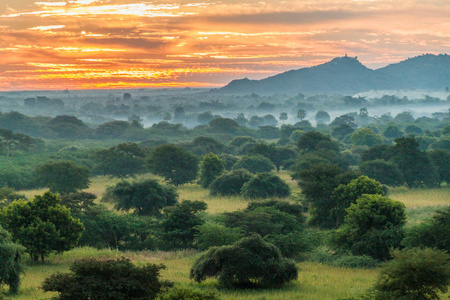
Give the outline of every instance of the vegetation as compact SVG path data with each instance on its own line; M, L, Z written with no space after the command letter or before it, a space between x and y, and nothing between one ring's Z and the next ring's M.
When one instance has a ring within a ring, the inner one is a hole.
M7 284L9 287L9 292L12 294L17 294L19 289L20 281L20 276L24 269L22 258L25 248L20 245L13 242L10 234L0 226L0 286L3 284Z
M85 167L78 167L75 163L68 161L61 162L56 162L44 164L40 166L36 169L36 173L42 183L42 185L48 187L52 192L64 194L76 192L77 191L88 187L90 183L89 179L90 173L89 169Z

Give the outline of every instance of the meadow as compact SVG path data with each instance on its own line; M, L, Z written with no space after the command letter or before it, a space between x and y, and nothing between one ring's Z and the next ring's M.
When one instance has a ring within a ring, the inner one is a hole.
M167 268L162 271L162 278L176 282L180 285L189 285L200 289L217 291L223 299L323 299L336 299L360 295L372 286L378 276L380 269L351 269L310 262L301 262L297 263L299 270L299 279L277 290L226 290L218 287L215 280L208 280L200 285L189 280L189 270L200 253L194 250L164 252L160 251L122 252L111 249L98 250L93 248L84 247L74 249L59 255L53 255L48 258L45 264L33 264L27 256L26 262L27 267L23 277L19 295L6 299L49 299L56 294L43 292L40 287L43 280L50 275L57 272L66 272L74 260L90 257L103 257L107 258L124 256L129 257L135 264L144 264L149 263L164 264ZM450 187L446 187L438 189L414 189L398 188L390 191L389 197L402 202L406 205L409 218L407 226L419 223L433 214L437 208L450 205ZM214 214L241 209L247 206L248 201L240 197L211 197L208 191L195 184L188 184L177 187L181 200L198 200L205 201L208 205L207 213ZM121 180L103 176L92 178L92 183L86 191L96 194L100 198L108 185L112 185ZM288 182L293 192L290 201L296 201L301 200L301 195L296 183L291 180L288 173L281 171L278 175ZM44 193L44 189L37 190L19 191L29 197ZM153 177L155 175L142 175L132 180ZM450 297L450 292L443 297ZM110 203L108 208L113 208Z

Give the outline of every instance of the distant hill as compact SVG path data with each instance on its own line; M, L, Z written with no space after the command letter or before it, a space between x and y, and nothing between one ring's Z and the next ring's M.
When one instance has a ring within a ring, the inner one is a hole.
M235 93L328 93L336 92L341 93L355 93L378 89L386 90L393 89L443 89L450 86L450 55L436 55L428 54L412 58L375 70L370 69L363 65L355 58L348 56L336 58L326 63L317 66L288 71L277 75L260 80L249 80L248 78L232 81L227 85L219 90L220 92Z

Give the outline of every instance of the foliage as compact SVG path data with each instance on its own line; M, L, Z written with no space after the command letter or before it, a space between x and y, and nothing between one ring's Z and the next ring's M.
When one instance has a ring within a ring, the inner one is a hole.
M198 168L198 158L193 154L176 145L169 144L167 145L162 145L154 148L148 160L150 168L152 172L163 177L175 185L178 185L190 182L197 178Z
M69 161L56 161L58 162L47 163L40 166L36 169L36 173L43 185L49 188L53 192L64 194L76 192L78 190L89 187L90 182L89 178L90 174L89 168L78 166L73 162Z
M413 138L407 137L403 137L394 140L396 144L394 147L396 154L393 158L394 163L396 163L405 180L409 187L416 187L424 185L430 187L436 185L438 180L437 175L430 161L425 152L418 150L419 143Z
M261 207L269 207L274 208L280 211L291 215L295 217L300 224L302 224L305 222L305 218L303 214L303 210L304 210L303 206L297 203L291 203L286 201L272 200L265 200L261 201L257 201L251 202L247 205L246 211L251 211Z
M113 197L116 201L116 209L121 210L128 211L132 209L139 215L159 215L161 210L165 207L173 205L177 203L178 195L174 187L160 185L157 180L148 179L148 180L130 183L126 181L119 182L112 190Z
M264 237L270 234L275 235L284 234L288 234L302 229L302 224L295 216L272 207L266 206L268 207L258 207L251 210L237 211L226 213L223 214L223 221L226 226L232 228L239 228L247 234L256 233L263 237Z
M8 231L7 231L0 226L0 286L3 284L8 284L10 293L17 294L20 283L20 275L23 271L22 256L25 248L20 245L13 242L11 236Z
M75 261L70 268L71 273L57 273L52 275L44 280L42 287L44 291L55 291L59 293L58 299L77 300L124 299L155 299L163 286L168 284L161 281L160 276L160 271L166 267L162 265L148 264L144 266L134 266L129 259L125 258L103 260L97 259L84 259L79 261Z
M27 198L23 195L16 193L14 189L9 187L4 187L0 188L0 209L10 204L14 201L19 199L23 199Z
M420 224L407 230L403 244L409 247L417 247L422 246L439 249L450 252L450 205L442 209L438 210L430 219L426 220Z
M244 156L238 161L236 163L233 167L233 170L241 169L245 169L254 174L261 172L269 172L274 169L274 165L271 161L271 160L264 156L260 155L254 155L252 156Z
M227 227L223 225L212 223L206 223L195 228L199 231L195 235L195 239L194 244L197 248L201 250L205 250L211 247L216 246L220 246L233 244L239 240L243 237L243 231L239 228L233 228Z
M208 291L203 291L194 289L187 287L172 287L168 289L163 289L157 299L160 300L219 300L220 298L216 293Z
M242 186L241 193L244 197L253 199L256 198L262 199L271 197L282 198L288 197L290 194L290 189L288 185L279 177L271 173L259 173L254 177L252 178Z
M26 252L28 252L33 260L37 261L40 257L43 262L45 257L54 252L59 253L69 250L76 246L84 228L82 223L72 217L69 210L60 204L60 199L55 195L47 191L43 196L38 195L29 201L21 200L15 201L4 209L2 219L7 230L11 232L13 239L26 247Z
M301 136L297 144L297 146L301 152L307 152L323 150L327 151L328 150L335 151L339 150L338 144L334 141L328 136L324 134L317 131L313 131L305 133Z
M115 177L123 178L129 176L133 176L143 171L145 153L136 143L123 143L116 146L106 149L98 151L95 155L96 167L97 172Z
M61 196L61 205L66 206L70 210L72 214L77 215L83 212L89 211L95 205L94 200L98 197L94 194L86 192L78 192L74 193L66 194Z
M404 183L404 179L398 168L395 164L379 159L375 159L377 160L367 161L362 163L359 167L360 171L367 176L376 180L383 184L394 187L402 185Z
M232 119L226 118L218 118L211 120L209 123L209 127L210 127L212 131L217 132L228 133L236 131L239 127L239 123Z
M264 241L259 235L252 235L242 239L236 243L230 246L224 246L211 249L197 260L191 270L190 277L198 282L202 282L208 277L217 277L220 284L229 288L234 287L238 288L255 287L271 288L275 287L279 287L293 280L297 279L298 275L297 269L294 263L283 258L279 250L273 245Z
M200 164L200 177L199 181L203 188L208 188L211 183L225 171L225 162L219 158L215 153L209 153L204 156Z
M342 223L346 214L345 210L352 204L355 203L358 198L365 194L378 194L384 196L386 193L381 184L377 181L370 178L366 176L361 176L355 179L354 179L347 184L342 184L333 190L332 199L335 203L335 207L331 211L331 217L336 223L336 227L339 227Z
M347 268L360 268L369 269L378 267L381 263L380 261L369 256L365 255L356 256L346 252L342 253L336 252L324 247L318 247L313 251L311 256L307 258L309 261L316 262L323 264L327 264L333 266Z
M280 251L284 257L292 258L296 258L300 257L300 255L312 250L314 245L314 237L310 235L308 231L298 231L285 234L270 234L264 237L264 240L275 245Z
M438 179L441 184L443 182L450 183L450 152L440 149L435 149L428 152L427 153L427 154L437 173Z
M234 170L230 172L220 176L213 181L209 187L211 195L231 196L240 194L242 186L252 178L252 176L247 170L241 169L237 169L239 170Z
M364 145L370 147L381 144L383 142L383 138L379 135L374 133L372 129L368 128L363 128L353 133L350 138L353 144L356 145Z
M405 207L403 203L389 199L380 195L364 195L347 209L347 215L345 216L344 223L336 232L335 243L341 248L349 251L355 255L368 255L379 260L390 259L389 249L399 247L403 236L403 232L402 227L406 221Z
M416 300L440 299L439 292L446 292L450 283L450 255L443 251L427 248L421 249L415 248L402 251L395 250L392 254L394 259L388 263L382 272L375 286L376 300L391 299L418 299Z
M198 233L198 226L203 224L204 222L200 214L207 209L207 204L202 201L195 201L185 200L180 203L174 204L176 205L164 208L164 217L160 224L162 230L161 235L164 243L164 247L171 250L176 249L192 248L195 235Z

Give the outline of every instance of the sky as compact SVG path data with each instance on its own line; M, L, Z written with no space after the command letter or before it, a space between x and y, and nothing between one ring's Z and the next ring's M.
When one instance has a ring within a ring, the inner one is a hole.
M219 87L239 78L261 79L284 71L317 65L346 54L358 57L359 61L370 68L377 68L425 53L450 53L450 0L317 0L303 1L277 0L257 1L224 0L220 1L187 0L171 1L102 0L0 0L0 91L38 90L191 87Z

